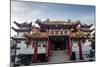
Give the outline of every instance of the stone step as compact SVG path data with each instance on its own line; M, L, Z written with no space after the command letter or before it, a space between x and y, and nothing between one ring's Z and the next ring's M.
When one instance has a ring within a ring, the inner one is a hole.
M49 58L49 63L58 63L63 62L67 62L68 60L67 54L65 50L60 50L58 51L52 51L52 53Z

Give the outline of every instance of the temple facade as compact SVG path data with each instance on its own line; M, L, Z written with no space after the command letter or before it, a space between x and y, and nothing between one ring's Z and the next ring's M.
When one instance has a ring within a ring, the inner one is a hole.
M10 50L14 52L13 53L11 56L13 57L13 64L30 64L47 63L54 63L67 62L82 61L86 61L95 60L94 57L94 53L92 57L91 55L92 45L96 45L92 43L94 37L92 33L94 31L94 27L93 29L90 28L94 25L93 24L87 25L88 24L83 24L79 21L73 22L70 20L66 21L62 21L58 20L52 21L49 19L48 19L45 21L40 21L39 19L34 22L34 23L38 24L39 28L31 24L33 23L20 23L20 24L15 21L13 22L20 28L18 29L12 27L13 30L17 32L17 33L18 34L13 37L11 37L12 41L12 45L15 47ZM23 62L24 61L26 62Z

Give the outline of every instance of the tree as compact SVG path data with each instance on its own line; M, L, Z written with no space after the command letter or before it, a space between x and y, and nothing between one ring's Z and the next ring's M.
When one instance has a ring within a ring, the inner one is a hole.
M50 20L51 19L47 19L46 22L49 22Z
M40 19L37 19L35 22L35 23L40 24L41 23Z
M71 21L69 18L68 20L69 24Z

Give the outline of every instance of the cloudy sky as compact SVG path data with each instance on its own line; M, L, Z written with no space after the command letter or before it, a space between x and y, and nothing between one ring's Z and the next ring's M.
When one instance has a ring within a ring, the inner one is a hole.
M94 16L95 12L95 7L93 6L88 6L84 5L86 6L78 5L73 5L61 4L45 3L30 2L26 1L12 1L11 4L11 26L15 26L13 23L13 21L16 21L20 23L27 21L28 22L34 21L33 22L37 19L46 20L48 18L52 20L66 20L67 22L67 19L71 19L73 21L79 20L83 23L92 24L90 23L94 24L95 22L94 23L95 19L95 14Z

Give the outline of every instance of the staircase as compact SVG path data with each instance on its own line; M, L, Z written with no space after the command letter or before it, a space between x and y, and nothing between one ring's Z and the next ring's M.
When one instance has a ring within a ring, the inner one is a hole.
M67 54L65 50L53 50L52 53L49 58L49 63L57 63L68 62L69 60Z

